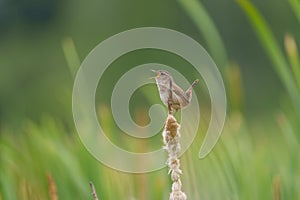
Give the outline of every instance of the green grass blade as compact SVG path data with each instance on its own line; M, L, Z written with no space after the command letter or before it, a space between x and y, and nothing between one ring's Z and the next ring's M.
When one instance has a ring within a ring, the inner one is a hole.
M300 23L300 0L289 0L289 3L294 12L296 16Z
M223 68L227 66L227 61L228 61L224 44L223 43L220 35L217 30L217 29L212 20L201 3L199 1L195 0L178 0L179 4L183 7L186 12L191 18L194 22L199 31L201 32L207 44L210 53L218 66Z
M285 47L290 64L292 68L293 73L298 85L298 89L300 89L300 63L298 53L299 53L297 47L296 43L293 36L286 34L285 39Z
M243 10L250 21L257 35L257 36L273 64L274 67L277 73L287 90L291 98L293 104L299 115L300 115L300 95L298 90L294 79L284 55L275 39L275 38L267 23L257 9L252 5L250 1L246 0L237 0L237 2Z
M77 52L75 46L74 41L69 37L62 39L62 48L68 65L70 72L72 76L72 78L75 78L76 73L80 66L80 60Z
M294 128L293 126L286 116L283 113L279 115L278 120L279 127L280 127L283 134L286 140L288 145L287 144L289 151L290 149L290 155L292 155L298 152L299 152L299 148L300 146L298 141L296 131L295 133Z

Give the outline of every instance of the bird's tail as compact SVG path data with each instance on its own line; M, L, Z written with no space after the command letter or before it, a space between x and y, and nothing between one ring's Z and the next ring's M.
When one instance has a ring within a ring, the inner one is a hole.
M192 84L191 86L192 88L196 86L198 84L199 80L200 79L196 79Z
M196 79L192 84L187 90L186 92L190 91L198 84L199 80L200 79Z
M190 103L192 96L192 89L198 84L199 80L200 79L196 79L192 84L186 91L185 94L187 98L189 101Z

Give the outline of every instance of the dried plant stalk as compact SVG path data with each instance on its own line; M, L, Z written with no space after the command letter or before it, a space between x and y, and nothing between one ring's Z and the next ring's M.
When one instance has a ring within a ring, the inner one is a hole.
M180 168L180 161L178 157L179 154L181 149L180 144L180 131L179 133L180 126L177 122L175 118L172 114L169 114L167 118L165 127L162 134L163 136L164 147L163 147L168 153L168 158L167 162L169 169L169 174L171 174L172 186L172 191L170 194L169 200L186 200L187 198L186 194L181 190L182 186L181 179L180 181L180 176L182 172Z
M93 183L91 182L90 181L90 185L92 192L93 198L94 200L98 200L97 194Z
M273 182L273 199L276 200L281 200L281 181L280 176L276 176Z
M50 173L47 173L47 177L49 185L49 192L50 200L58 200L57 190L56 185L52 176Z

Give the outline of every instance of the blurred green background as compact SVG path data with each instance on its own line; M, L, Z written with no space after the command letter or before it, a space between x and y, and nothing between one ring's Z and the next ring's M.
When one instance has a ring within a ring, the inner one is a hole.
M78 139L73 122L71 106L72 100L73 74L78 65L97 44L115 34L132 28L153 26L173 29L184 33L197 41L206 48L217 64L223 76L228 97L228 118L221 139L213 152L203 160L199 160L197 155L205 132L204 124L190 150L182 157L183 179L183 188L190 199L300 199L300 171L299 151L300 111L300 69L298 48L300 40L300 0L277 0L269 1L249 0L227 1L205 0L127 1L113 0L109 1L5 0L0 0L0 165L0 199L53 199L48 190L51 183L47 177L52 177L56 186L58 199L92 199L88 181L93 181L101 199L167 199L171 184L166 169L154 173L134 175L117 172L98 163L85 149ZM186 62L168 53L155 50L142 50L119 58L105 73L101 90L107 95L97 94L96 108L100 114L99 120L111 134L110 138L117 144L127 146L134 151L146 151L153 148L159 148L162 144L160 136L150 141L132 142L126 137L123 142L116 134L121 134L113 121L109 103L113 85L124 72L137 65L149 62L156 62L171 66L183 73L191 81L199 77ZM131 114L141 124L148 124L147 110L151 104L160 102L155 86L146 86L137 91L132 100ZM198 98L204 100L200 103L209 120L209 96L206 91L203 83L197 92ZM156 94L153 99L146 94L149 90Z

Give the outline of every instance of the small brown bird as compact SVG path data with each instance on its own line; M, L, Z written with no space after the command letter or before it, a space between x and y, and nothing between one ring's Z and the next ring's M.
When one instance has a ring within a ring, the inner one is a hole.
M163 103L168 106L169 106L170 103L171 108L175 110L176 112L180 109L185 107L188 106L191 101L192 97L192 91L193 87L195 87L199 81L198 79L195 80L189 88L185 91L182 89L175 83L173 78L168 71L164 70L151 70L158 75L152 78L155 78L157 86L159 91L160 97ZM170 88L172 92L172 98L170 98Z

